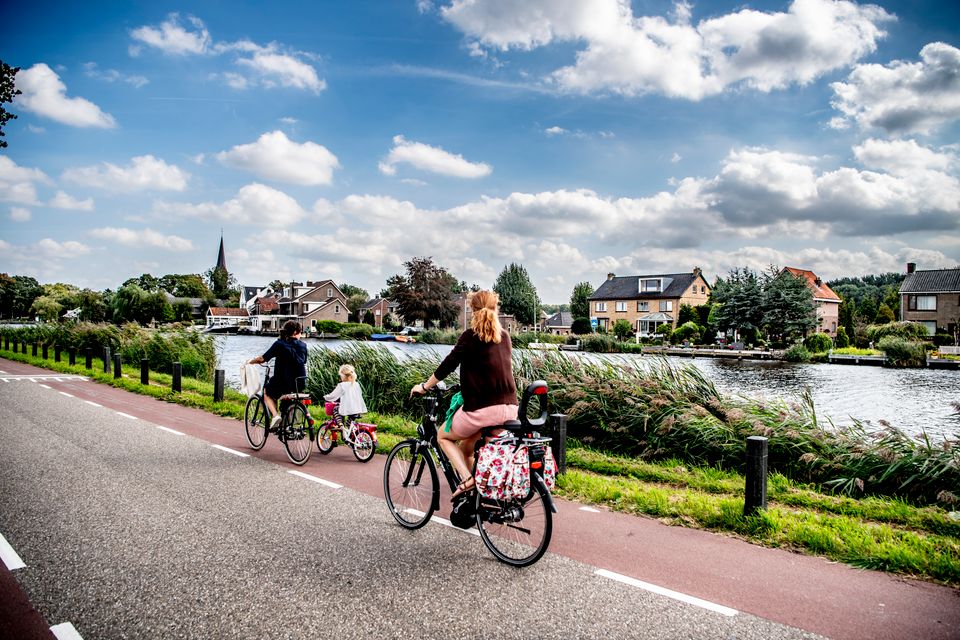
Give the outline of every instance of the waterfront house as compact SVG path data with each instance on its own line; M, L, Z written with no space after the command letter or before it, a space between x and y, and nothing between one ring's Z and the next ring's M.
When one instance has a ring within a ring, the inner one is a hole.
M802 279L812 292L817 311L818 325L817 332L826 333L835 338L839 321L839 308L841 299L827 284L812 271L786 267L781 272L789 272L796 277Z
M925 326L929 335L933 335L939 330L955 336L960 322L960 269L916 270L916 263L908 263L906 277L899 290L901 301L900 312L901 320L917 322Z
M249 314L245 308L208 307L206 317L206 331L223 331L236 330L241 327L247 327L249 323Z
M711 290L699 267L695 267L690 273L683 273L625 276L617 276L610 272L605 282L588 298L591 322L598 330L609 331L617 320L626 319L639 337L654 335L660 326L667 325L674 330L681 305L686 304L693 307L707 303Z
M343 323L347 323L349 313L346 303L346 297L332 280L322 280L314 282L308 281L304 284L293 282L290 286L285 288L282 297L278 300L279 308L279 316L283 316L283 320L290 319L298 319L305 328L315 327L319 320L332 320Z
M543 326L543 332L553 335L570 335L572 323L573 318L571 312L559 311L545 319Z
M462 331L469 327L472 317L472 311L467 303L468 292L457 294L453 301L458 308L458 313L457 328ZM502 329L512 334L517 332L521 327L513 314L505 314L501 312L498 316Z
M389 300L377 297L368 301L361 306L359 314L359 321L364 322L368 311L373 317L373 326L377 328L382 328L386 317L389 314L393 316L395 322L402 324L397 312L397 305Z
M164 291L163 294L167 302L173 307L177 306L184 303L188 304L190 308L191 320L198 322L202 320L206 317L207 301L202 298L192 297L178 297L174 296L168 292Z

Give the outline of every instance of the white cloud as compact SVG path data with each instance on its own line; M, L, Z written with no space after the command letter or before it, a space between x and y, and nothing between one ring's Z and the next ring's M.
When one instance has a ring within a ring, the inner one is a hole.
M22 93L13 100L17 106L35 114L70 126L85 127L113 128L117 125L112 115L104 112L95 104L83 98L67 98L66 87L57 74L44 63L38 63L29 69L19 72L15 83Z
M557 135L562 135L568 133L568 130L558 126L553 126L544 130L545 134L549 137Z
M880 128L892 134L917 133L928 134L960 118L960 49L941 42L926 44L920 52L921 61L916 63L896 61L885 66L876 64L859 65L849 75L846 82L835 82L831 86L836 95L831 105L843 114L831 120L830 124L835 128L845 128L852 121L862 128Z
M945 172L957 166L958 155L947 152L941 153L920 145L914 140L896 140L890 141L869 139L853 148L854 153L859 162L866 167L884 170L894 175L905 176L921 171L934 171Z
M441 148L431 146L417 142L407 141L401 134L393 138L394 146L384 161L379 164L380 171L386 175L392 176L396 174L396 165L400 163L406 163L418 169L448 176L473 179L488 176L492 171L492 167L485 163L468 162L460 154L454 155Z
M173 216L245 224L254 224L270 227L285 227L297 223L307 214L294 199L283 192L258 183L252 183L241 188L235 197L222 203L210 203L190 204L158 202L154 206L154 213L162 217Z
M186 187L190 175L175 165L169 165L163 160L150 155L133 157L129 166L122 167L106 162L96 166L68 169L63 174L64 180L90 187L94 187L110 191L127 192L149 190L183 191Z
M248 171L262 178L302 185L331 185L334 170L340 168L339 159L325 147L312 142L298 143L292 141L280 130L262 134L255 143L234 146L231 150L218 153L216 158L223 164Z
M44 238L32 246L33 251L40 257L57 259L64 258L72 258L82 256L87 254L91 251L88 246L76 241L71 241L59 242L49 238Z
M691 6L678 2L673 16L634 16L630 3L623 0L530 0L520 3L509 0L455 0L441 9L441 15L473 40L492 49L527 51L558 42L569 42L581 46L574 64L553 71L546 79L562 90L585 93L612 92L630 96L657 92L671 97L698 100L739 84L766 92L796 83L805 84L833 70L850 65L876 49L876 42L886 34L878 26L894 18L875 5L860 5L844 0L795 0L786 12L763 12L747 9L691 24Z
M94 201L91 197L84 200L79 200L62 191L58 190L48 205L60 209L73 210L92 211L94 208Z
M158 27L144 26L132 30L130 34L133 39L149 46L159 49L165 53L173 55L202 54L208 52L211 42L209 33L201 20L192 16L187 17L188 22L192 25L193 30L181 25L179 15L172 12Z
M88 62L83 64L83 67L87 76L109 82L114 82L121 81L132 85L137 88L141 88L150 82L144 76L124 74L114 69L101 70L95 62Z
M25 222L31 220L32 214L30 210L22 207L12 207L10 211L10 220L17 222Z
M148 228L137 230L126 228L105 227L91 230L90 234L97 238L112 241L122 245L137 248L157 248L169 251L180 252L192 250L193 246L191 241L175 235L165 235Z
M675 152L671 155L670 161L671 163L675 164L681 161L682 157L679 153Z
M281 123L290 126L294 125L299 121L295 118L291 117L283 117L279 119Z
M326 88L326 82L319 78L314 68L310 65L293 56L268 50L256 51L251 58L239 58L237 63L252 70L258 74L268 87L277 84L281 86L308 90L318 93Z
M0 200L32 205L39 204L37 197L35 182L48 185L52 183L45 173L38 169L27 168L18 166L13 160L6 156L0 156Z

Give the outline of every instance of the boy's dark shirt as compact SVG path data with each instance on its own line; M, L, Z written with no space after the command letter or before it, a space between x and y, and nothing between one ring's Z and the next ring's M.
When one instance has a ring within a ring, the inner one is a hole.
M462 333L453 349L444 359L438 367L434 375L438 380L442 380L459 365L461 390L464 401L463 410L473 411L490 406L504 404L518 404L516 385L512 372L511 343L509 334L503 330L500 343L484 343L471 328Z
M299 340L291 340L277 339L262 357L265 362L276 357L276 361L273 374L268 384L267 393L272 397L277 397L286 393L291 393L297 390L296 381L297 377L306 377L306 372L307 348L305 343ZM302 387L305 382L300 382Z

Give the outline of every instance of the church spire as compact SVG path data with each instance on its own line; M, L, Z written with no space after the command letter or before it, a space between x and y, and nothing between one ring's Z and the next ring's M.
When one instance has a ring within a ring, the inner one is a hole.
M224 271L228 271L225 259L225 255L223 237L223 233L221 229L221 237L220 241L218 257L217 262L215 269L221 269Z

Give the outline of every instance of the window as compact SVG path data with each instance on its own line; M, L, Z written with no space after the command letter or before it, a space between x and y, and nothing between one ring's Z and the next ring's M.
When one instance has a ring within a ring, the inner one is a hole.
M640 292L661 292L661 279L642 279L640 282Z
M626 312L627 310L627 303L625 302L616 302L616 311L619 312Z
M340 305L338 304L336 305L335 306L335 314L340 314Z
M700 288L700 292L701 294L705 294L705 285L701 285Z
M375 311L375 316L380 316L381 314L381 309L377 308Z
M936 332L936 321L923 321L919 324L923 324L926 328L928 335L933 336Z
M671 312L673 309L673 300L664 300L659 302L659 312Z
M937 307L937 297L933 295L912 295L908 297L908 306L909 310L920 311L936 311Z
M637 304L637 311L642 311L644 312L649 310L649 302L647 301L638 301Z
M328 298L333 296L333 290L332 288L328 288L327 291L327 296Z
M606 310L606 303L604 302L597 302L595 308L596 312L605 312Z

